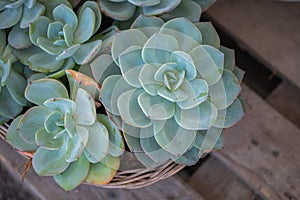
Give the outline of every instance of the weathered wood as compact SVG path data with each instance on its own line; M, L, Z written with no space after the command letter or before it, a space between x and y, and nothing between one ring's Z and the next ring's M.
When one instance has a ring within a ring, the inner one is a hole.
M257 199L255 200L261 199L253 191L238 179L236 175L235 175L223 164L214 157L210 157L193 175L189 180L189 184L197 191L207 200L230 200L253 199Z
M300 149L300 130L249 89L245 85L243 93L250 105L251 109L239 123L225 132L225 150L213 153L213 156L217 158L221 161L231 170L246 184L254 190L254 191L265 199L279 200L280 199L296 200L300 198L300 159L299 155Z
M208 15L227 32L243 47L267 66L269 66L274 70L274 74L278 72L289 79L300 88L300 61L299 57L300 49L300 3L294 3L280 2L273 0L218 0L211 8L207 10Z
M286 81L284 81L277 87L267 99L268 102L281 113L288 119L292 122L299 128L300 128L300 108L299 110L300 102L300 89L298 88L294 85Z
M145 200L156 199L172 199L195 200L202 200L202 197L189 186L181 181L178 177L174 176L158 183L141 189L130 190L120 189L107 189L99 188L94 186L82 185L71 192L66 192L59 188L51 177L40 177L35 174L33 170L30 170L24 182L24 187L39 199L44 200L52 199L61 200L65 200L69 199L76 200L83 199L81 200L90 199L109 199L132 200L136 200L141 199ZM20 173L25 160L22 156L16 153L14 149L1 139L0 140L0 161L13 176L17 181L18 179L21 185L21 177Z

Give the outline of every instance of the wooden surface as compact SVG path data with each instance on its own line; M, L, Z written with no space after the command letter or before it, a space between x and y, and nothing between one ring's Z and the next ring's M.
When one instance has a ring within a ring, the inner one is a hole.
M284 81L277 87L267 99L268 104L269 103L289 120L295 124L299 129L300 127L300 108L299 110L300 102L300 88L299 88L293 84L289 83L286 81Z
M300 150L300 130L294 125L249 89L244 86L243 94L249 102L251 109L239 123L226 131L225 149L212 155L222 162L247 185L258 194L265 199L279 200L280 199L298 199L300 196L300 158L299 154Z
M202 200L202 197L188 185L183 183L178 177L174 176L158 183L145 188L132 190L116 189L104 189L86 185L81 186L71 192L65 192L56 185L52 178L48 177L39 177L30 169L23 186L39 199L43 199L48 200L52 199L59 200L65 200L69 199L76 200L104 199L133 200L143 199L144 200L160 199L165 200L175 199L182 200ZM21 180L20 172L25 161L23 157L17 153L6 143L0 139L0 161L15 178L20 184Z
M291 80L296 86L300 88L300 3L285 3L272 0L218 0L207 12L209 16L227 32L242 46L249 52L266 65L270 67L275 73L279 73Z
M249 187L239 180L239 178L234 174L221 162L214 157L210 157L193 175L189 180L189 184L202 195L204 199L209 200L255 200L261 200L261 198L257 195Z

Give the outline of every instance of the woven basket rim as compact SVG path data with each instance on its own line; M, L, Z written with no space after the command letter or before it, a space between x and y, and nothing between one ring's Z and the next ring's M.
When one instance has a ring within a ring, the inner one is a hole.
M92 184L84 182L83 184L90 185L103 188L118 189L135 189L140 188L151 185L157 182L165 179L175 174L181 170L185 167L185 165L176 163L172 161L170 161L165 164L154 169L143 168L128 170L118 171L111 181L107 184L100 185L96 184ZM5 124L0 126L0 138L6 141L6 135L10 124ZM29 160L30 156L24 152L16 151L24 157Z

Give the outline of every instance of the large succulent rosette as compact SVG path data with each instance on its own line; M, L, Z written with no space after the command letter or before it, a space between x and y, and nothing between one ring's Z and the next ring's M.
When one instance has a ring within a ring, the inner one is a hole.
M146 15L161 15L167 13L175 17L186 17L193 21L199 21L202 10L204 10L210 5L216 1L214 0L99 0L100 7L104 14L114 19L121 21L129 20L138 13Z
M235 66L233 51L221 46L219 38L211 23L204 22L194 24L184 18L178 18L164 23L161 19L154 17L139 16L130 29L122 31L115 36L112 43L111 54L102 54L90 65L94 76L102 85L101 100L111 118L124 133L125 138L130 149L143 164L148 167L155 167L170 160L188 165L195 164L204 153L223 146L223 129L231 126L241 119L243 115L243 109L238 97L241 90L240 83L244 72Z
M36 105L14 120L10 126L7 135L7 141L20 151L30 152L34 152L32 163L34 169L39 175L46 176L54 176L55 181L65 190L72 190L84 181L92 183L104 184L110 181L114 176L117 171L120 164L120 160L119 156L123 153L124 145L122 137L120 133L109 120L106 115L97 115L94 97L91 93L87 91L87 87L76 87L76 82L72 75L79 76L83 76L73 71L67 71L72 88L70 98L67 90L61 82L53 79L42 79L30 82L25 91L25 95L28 100ZM47 92L43 91L47 88Z

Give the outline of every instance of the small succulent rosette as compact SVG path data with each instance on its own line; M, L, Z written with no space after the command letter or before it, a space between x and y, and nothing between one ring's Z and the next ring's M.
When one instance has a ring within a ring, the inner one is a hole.
M13 50L11 46L6 44L7 43L6 38L6 33L4 30L0 30L0 124L2 124L17 116L23 109L23 106L29 105L24 96L24 93L27 83L26 79L24 75L24 67L22 64L18 63L16 57L12 55L12 50Z
M40 16L30 23L29 30L29 37L34 46L20 51L16 51L16 56L20 59L22 63L29 66L34 71L42 73L46 76L53 78L59 78L64 75L64 70L71 69L78 65L86 64L101 50L102 40L99 39L91 40L101 25L102 17L98 3L91 1L86 1L79 9L77 15L75 13L70 7L64 4L59 5L53 9L51 18L46 16Z
M125 21L134 18L139 14L150 15L162 15L167 13L168 16L179 17L185 17L189 19L194 22L199 21L202 11L204 10L217 0L99 0L99 4L103 13L109 17L119 21Z
M65 190L72 190L83 182L95 184L106 184L115 176L120 164L120 156L124 150L124 145L122 137L120 133L109 120L107 116L96 113L96 104L94 99L97 93L92 94L88 92L90 87L96 85L87 77L74 71L67 71L70 85L74 87L71 91L71 99L66 88L62 83L56 80L46 78L31 82L27 87L25 93L26 98L36 106L32 107L22 115L16 118L10 125L7 135L7 141L19 151L32 152L33 154L32 164L35 171L42 176L53 176L55 181Z
M10 45L17 49L21 49L29 47L32 45L28 35L29 24L34 21L37 17L45 15L50 15L53 8L62 3L67 4L65 5L71 6L68 0L54 0L50 1L44 0L4 0L0 2L0 30L7 29L11 28L11 30L8 37L8 41Z
M145 166L152 168L163 164L171 160L187 165L195 164L203 154L223 147L223 129L233 125L243 117L243 108L238 96L241 90L240 82L244 74L242 70L235 66L234 52L220 45L220 40L211 23L207 22L194 24L185 18L176 18L165 23L159 18L140 15L132 25L131 29L122 31L116 34L113 39L110 53L101 55L90 65L94 78L102 85L101 96L101 101L110 117L123 133L130 149Z

